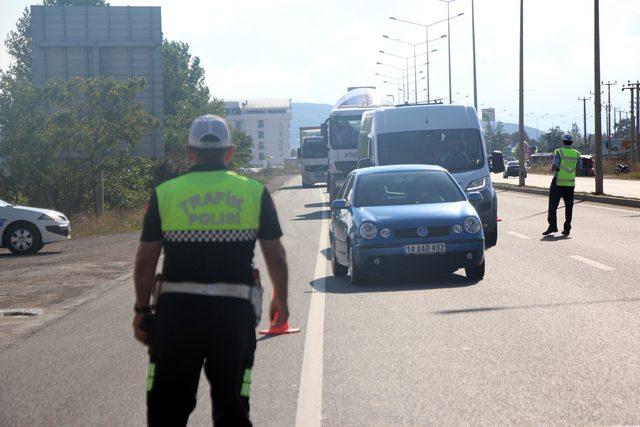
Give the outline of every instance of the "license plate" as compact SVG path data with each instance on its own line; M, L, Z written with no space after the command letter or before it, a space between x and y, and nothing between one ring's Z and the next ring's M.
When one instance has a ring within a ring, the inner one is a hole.
M404 249L404 255L416 255L439 254L446 253L446 243L428 243L426 244L421 244L405 245L403 249Z

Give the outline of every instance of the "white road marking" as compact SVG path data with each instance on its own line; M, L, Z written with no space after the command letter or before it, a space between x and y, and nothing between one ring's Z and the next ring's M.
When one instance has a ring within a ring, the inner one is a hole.
M328 236L328 219L322 220L314 277L314 283L315 289L311 296L306 332L305 343L299 388L295 426L300 427L321 427L322 407L323 367L323 345L325 302L325 279L327 272L327 260L321 251L329 247ZM325 196L322 192L322 202L325 202Z
M589 207L620 212L632 214L640 214L640 211L636 211L609 207L605 206L601 206L596 202L587 201L589 202L581 202L578 200L576 200L576 205L579 201L581 207ZM508 190L503 190L502 194L508 193L512 197L526 198L544 200L548 200L548 197L541 195L527 195L520 193L513 192ZM559 206L559 209L563 208L563 206Z
M527 236L516 232L514 231L506 231L506 233L511 235L515 237L523 240L527 240L531 238Z
M581 256L575 255L571 255L570 258L571 258L589 265L605 271L612 271L615 269L613 268L605 265Z

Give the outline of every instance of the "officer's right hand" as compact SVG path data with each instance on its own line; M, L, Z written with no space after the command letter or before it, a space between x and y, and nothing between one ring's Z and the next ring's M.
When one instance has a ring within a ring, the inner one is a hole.
M270 316L271 326L277 327L281 326L288 321L289 313L287 300L278 297L274 297L271 302L270 307Z

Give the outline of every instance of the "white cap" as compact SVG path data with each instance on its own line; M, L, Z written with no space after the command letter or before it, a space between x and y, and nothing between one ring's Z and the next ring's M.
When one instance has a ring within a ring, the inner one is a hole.
M209 114L198 117L193 122L190 129L188 140L188 146L209 149L225 148L231 146L230 135L229 130L224 119L218 116Z

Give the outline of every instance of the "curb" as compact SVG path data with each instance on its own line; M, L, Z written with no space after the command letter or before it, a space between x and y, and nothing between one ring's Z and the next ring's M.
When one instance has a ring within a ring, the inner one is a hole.
M575 193L574 200L579 200L607 204L630 207L640 208L640 199L618 197L605 195L601 196L585 193ZM492 183L495 189L548 196L548 189L537 187L520 187L511 184L497 183Z

